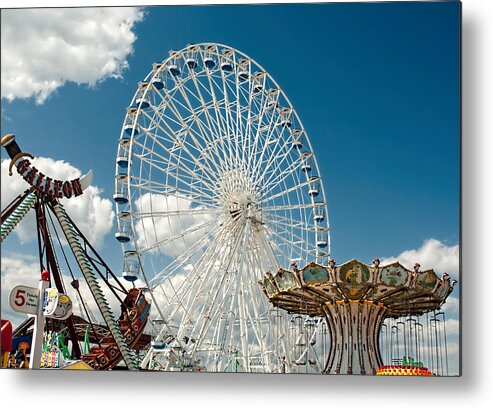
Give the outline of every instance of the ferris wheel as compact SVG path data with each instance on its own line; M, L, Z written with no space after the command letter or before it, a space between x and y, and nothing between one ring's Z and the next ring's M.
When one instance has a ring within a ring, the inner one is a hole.
M123 276L130 281L143 280L153 298L154 350L171 350L160 366L169 370L176 366L199 366L211 371L253 371L272 372L288 370L296 363L291 352L297 340L289 334L288 315L268 303L258 282L266 271L274 271L300 261L327 264L329 255L329 228L325 196L316 158L305 130L295 110L277 83L258 63L236 49L215 43L203 43L170 52L168 58L155 65L138 87L125 115L118 147L114 195L118 213L116 237L122 244L124 261Z

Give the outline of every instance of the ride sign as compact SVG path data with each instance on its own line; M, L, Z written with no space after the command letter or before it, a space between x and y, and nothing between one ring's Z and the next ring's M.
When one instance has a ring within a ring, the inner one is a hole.
M18 285L10 292L9 301L11 308L15 311L21 313L25 313L31 315L36 315L38 306L39 298L39 289L22 285Z
M43 313L45 317L49 317L53 319L60 320L64 320L68 318L72 313L72 302L68 296L62 293L59 293L56 288L50 288L45 291L44 300L44 304Z
M53 199L77 197L82 194L85 189L89 186L92 180L92 171L90 171L84 176L71 180L58 180L47 176L36 168L31 163L26 157L33 159L34 157L28 153L22 152L16 141L14 134L8 134L1 139L0 144L5 148L11 159L9 170L9 175L12 175L12 167L15 166L19 174L33 187L40 193L48 196Z

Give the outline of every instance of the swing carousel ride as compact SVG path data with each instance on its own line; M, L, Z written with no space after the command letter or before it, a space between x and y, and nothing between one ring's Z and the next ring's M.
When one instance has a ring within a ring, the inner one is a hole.
M63 334L71 343L71 350L63 346L67 359L79 359L96 369L113 369L123 364L129 369L179 371L329 373L447 375L445 314L438 311L455 285L446 274L441 280L431 271L408 270L400 264L368 266L354 260L337 267L329 257L329 227L324 189L313 149L299 116L278 84L258 63L234 48L214 43L192 44L156 64L138 86L123 121L117 150L114 199L117 207L116 238L121 245L123 257L122 279L114 274L66 213L60 199L76 199L90 183L91 173L77 180L52 180L34 167L10 134L1 139L17 171L31 186L2 211L1 238L2 242L32 207L36 215L41 270L47 270L59 293L65 293L64 277L69 273L82 314L61 322L47 320L46 331ZM98 324L79 287L86 284L104 323ZM65 239L83 278L81 283L65 252ZM106 296L111 296L121 306L121 317L115 318ZM25 322L16 332L27 335L30 324ZM59 259L65 260L66 274L62 274ZM299 271L296 264L310 262ZM84 338L84 351L78 343ZM143 332L147 326L153 335Z
M412 272L397 262L380 267L380 261L376 258L371 267L353 259L337 267L332 259L327 267L312 263L299 270L294 263L291 270L281 269L274 275L267 273L261 283L266 295L274 305L292 313L323 317L329 329L331 342L326 358L324 373L335 374L424 375L431 375L430 371L422 366L420 349L423 345L418 332L420 325L419 316L432 314L425 319L434 322L435 338L436 343L443 342L437 331L440 320L436 317L444 314L435 312L442 306L456 282L450 280L449 274L444 274L440 280L432 270L420 271L417 263ZM400 349L398 332L402 324L404 356L400 363L383 366L382 351L389 347L388 340L383 348L380 343L379 335L383 328L387 329L389 325L384 323L385 319L390 323L392 340L396 343L393 352ZM443 374L443 362L440 358L440 369ZM437 345L437 358L440 352ZM411 367L418 367L412 371Z

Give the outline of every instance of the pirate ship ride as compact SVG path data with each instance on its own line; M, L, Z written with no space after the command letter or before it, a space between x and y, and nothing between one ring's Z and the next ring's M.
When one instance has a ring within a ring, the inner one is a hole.
M85 314L85 319L79 317L79 328L76 323L77 316L72 315L62 322L47 318L47 326L55 327L59 332L63 332L70 343L69 359L85 361L90 367L99 370L112 369L122 361L129 370L138 370L138 360L136 352L149 344L149 336L144 336L144 329L148 320L150 305L143 290L134 287L128 290L110 268L66 212L61 200L74 198L84 194L84 190L90 185L92 177L91 172L82 177L71 180L57 180L37 169L32 162L33 156L21 150L13 135L9 134L2 138L1 143L11 159L9 170L11 176L13 169L31 186L1 211L1 243L5 240L23 218L33 209L36 217L36 232L38 239L38 253L40 269L49 273L49 281L53 283L59 293L64 293L69 285L75 291L81 313ZM93 298L104 324L98 324L95 317L82 293L80 274L84 284ZM32 332L34 318L30 318L15 331L14 335L23 335L28 339ZM109 304L108 294L112 295L121 308L121 316L116 320ZM79 342L83 331L92 336L85 335L85 352L82 352ZM69 262L67 252L64 248L62 240L65 240L73 256L73 262ZM65 261L65 273L62 273L60 258ZM86 323L81 331L80 320ZM142 337L147 338L146 344L142 344ZM80 272L74 271L74 262ZM72 278L66 283L67 275Z

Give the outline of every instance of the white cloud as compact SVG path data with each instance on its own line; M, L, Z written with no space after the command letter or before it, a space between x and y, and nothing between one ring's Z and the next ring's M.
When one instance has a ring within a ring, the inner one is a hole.
M417 262L421 265L421 270L432 269L439 275L446 273L457 279L459 274L459 245L448 246L435 239L427 239L420 248L416 249L406 250L396 257L381 258L381 265L393 262L398 261L406 267L412 269L413 265ZM446 322L447 348L449 372L450 375L457 375L459 371L459 355L460 345L458 336L459 334L459 303L458 294L455 289L449 297L448 297L441 310L445 312L447 317ZM422 353L429 356L435 352L434 348L426 346L428 342L425 329L422 347ZM425 363L430 367L430 362L425 357Z
M105 237L113 228L114 214L111 201L101 197L101 190L95 186L89 186L81 196L61 200L68 214L91 243L98 248L103 242ZM1 207L5 208L13 199L26 190L29 186L15 170L12 176L8 175L10 160L3 160L1 164ZM64 161L40 157L32 160L33 165L45 174L57 179L73 179L81 176L81 171ZM14 230L22 243L27 242L36 238L34 212L30 211L26 218L20 222Z
M457 279L459 272L459 245L447 246L441 242L435 239L427 239L419 249L406 250L396 257L382 258L381 261L382 265L393 262L398 261L409 269L411 269L417 261L421 266L421 270L432 269L438 274L447 273Z
M457 314L459 311L459 300L458 298L453 296L453 292L452 295L448 297L446 301L441 310L447 314Z
M445 324L446 326L446 328L447 336L452 335L459 335L460 328L460 324L459 320L455 319L447 319Z
M138 248L155 248L151 251L157 252L159 248L168 256L174 257L181 254L206 235L214 218L209 214L201 212L202 208L192 206L193 201L183 196L146 193L135 200L135 209L138 214L153 214L153 217L145 216L139 218L135 225Z
M1 63L2 69L1 78L2 98L6 98L10 101L17 98L35 98L37 103L43 103L48 96L68 81L93 86L108 78L118 78L128 66L127 58L132 52L136 37L133 31L135 24L143 19L143 12L140 8L124 7L111 8L101 7L99 8L82 8L20 9L2 9L1 24Z
M36 257L18 254L13 257L8 257L2 256L1 261L1 303L2 319L8 319L13 323L14 327L28 316L13 312L9 305L9 293L17 285L24 285L33 287L37 287L40 277L39 262Z

